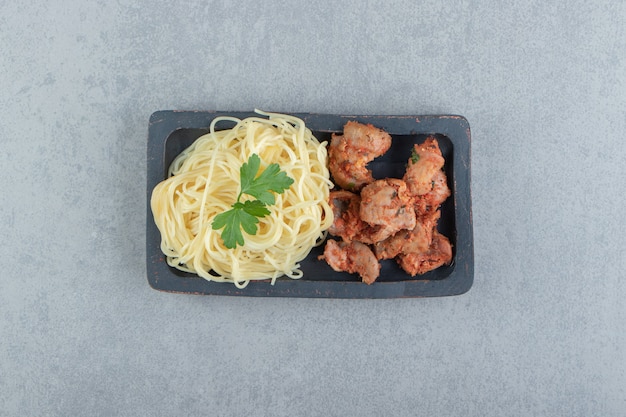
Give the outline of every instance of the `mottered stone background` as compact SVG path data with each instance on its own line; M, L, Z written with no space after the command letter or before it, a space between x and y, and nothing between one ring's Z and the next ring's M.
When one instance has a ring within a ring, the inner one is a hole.
M626 5L622 2L561 2L413 1L373 2L84 1L76 2L0 2L0 164L2 168L0 304L0 416L159 415L377 416L382 415L492 416L513 415L623 416L626 412L626 253L624 249L626 194ZM463 296L426 299L352 300L192 296L161 293L148 287L145 268L146 180L146 143L149 114L161 109L254 110L359 114L462 114L472 128L472 186L476 282Z

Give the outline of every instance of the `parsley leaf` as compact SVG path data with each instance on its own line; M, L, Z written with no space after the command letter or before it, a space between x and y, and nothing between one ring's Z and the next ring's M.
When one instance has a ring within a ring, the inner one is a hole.
M244 238L241 229L253 236L258 230L257 225L260 218L270 214L269 209L265 206L275 204L275 197L270 191L282 193L295 181L281 171L279 165L274 163L269 165L257 178L256 175L259 169L261 160L257 154L252 154L246 163L242 164L240 172L241 191L231 209L216 216L212 223L212 230L224 229L221 236L225 246L232 249L238 245L243 246ZM257 198L256 200L239 201L244 193Z
M239 208L233 208L216 216L212 224L214 231L223 227L224 229L221 236L225 246L231 249L235 248L237 244L242 245L244 244L244 239L241 230L242 225L245 224L244 230L256 232L258 220L257 218L247 213Z
M241 189L240 194L249 194L267 205L271 205L275 203L275 198L271 191L281 194L293 184L294 180L286 175L286 173L281 171L279 165L275 163L270 164L258 177L256 177L260 164L260 157L256 154L252 154L246 163L244 163L240 169L241 183Z
M264 217L270 213L263 202L256 200L249 200L242 203L238 202L233 205L234 208L240 208L249 214L258 217Z

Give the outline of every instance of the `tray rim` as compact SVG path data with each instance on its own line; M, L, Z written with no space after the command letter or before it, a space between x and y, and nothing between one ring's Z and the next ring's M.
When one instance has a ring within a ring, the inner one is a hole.
M147 143L147 169L146 190L147 196L146 241L146 262L148 283L153 289L165 292L204 295L246 296L253 297L353 298L409 298L463 295L472 287L474 278L473 224L471 202L471 133L468 120L464 116L453 114L418 115L374 115L283 112L301 118L313 131L336 131L336 129L324 129L324 120L354 120L381 125L383 121L394 122L390 125L402 129L412 125L417 128L410 131L394 132L392 126L390 134L441 134L447 136L454 145L453 164L455 185L462 183L463 187L455 186L455 219L457 232L456 253L453 270L446 278L439 280L426 280L420 279L390 282L379 282L369 285L354 281L280 280L274 286L267 282L251 282L245 289L239 289L232 284L207 281L199 277L181 277L171 272L160 249L160 234L154 223L149 201L152 190L162 176L166 140L178 129L205 129L215 117L226 115L240 118L259 115L253 111L183 110L157 110L150 115Z

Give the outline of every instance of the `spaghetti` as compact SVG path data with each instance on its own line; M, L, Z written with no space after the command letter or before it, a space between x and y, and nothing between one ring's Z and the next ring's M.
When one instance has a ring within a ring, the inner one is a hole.
M261 116L239 119L231 117L218 117L211 122L209 133L202 136L175 158L169 168L168 177L154 188L151 198L151 207L155 222L161 234L161 249L166 256L168 265L183 271L194 273L207 280L233 283L242 289L252 280L270 279L272 284L283 275L293 279L302 278L299 262L308 255L314 246L321 243L333 221L333 214L328 202L329 192L333 185L329 178L326 143L317 140L301 119L288 115L256 111ZM288 176L294 179L294 183L281 194L275 194L275 204L269 207L271 214L259 219L257 234L244 234L245 244L232 249L225 248L220 230L212 230L211 224L215 216L228 210L237 199L240 187L239 170L252 154L258 154L261 160L261 169L272 163L277 163ZM236 125L231 129L217 130L216 124L228 121Z

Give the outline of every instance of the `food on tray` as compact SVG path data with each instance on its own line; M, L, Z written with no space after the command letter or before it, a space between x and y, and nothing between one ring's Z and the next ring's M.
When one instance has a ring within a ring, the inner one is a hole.
M199 138L173 161L169 169L168 177L154 188L151 198L151 207L155 222L161 234L161 249L166 256L169 265L183 271L192 272L210 281L231 282L242 289L252 280L271 279L272 284L280 275L295 279L302 277L299 264L309 253L314 246L321 243L333 221L333 214L329 201L329 191L332 186L329 177L326 143L320 143L300 119L290 115L256 112L265 117L250 117L242 120L230 117L220 117L212 120L209 133ZM235 123L235 127L219 131L215 125L225 122Z
M334 180L343 190L332 191L329 197L334 219L328 233L341 240L329 239L321 256L334 270L360 274L364 283L371 284L378 278L380 270L379 260L395 259L401 268L412 276L428 272L452 261L452 249L448 238L437 232L437 222L440 217L440 206L451 194L443 168L445 161L435 137L429 137L421 144L416 144L408 158L407 167L402 179L388 178L376 180L367 166L370 161L386 152L391 147L391 137L381 129L351 121L345 125L343 135L333 135L329 150L329 167Z
M443 168L445 161L435 137L430 137L412 149L402 178L374 178L367 164L390 150L392 138L388 133L372 125L350 121L345 124L342 134L333 134L329 144L317 140L301 119L284 114L257 112L260 116L247 118L219 117L212 121L208 133L202 136L175 158L168 170L168 177L153 189L150 203L155 223L161 234L161 248L170 266L218 282L230 282L243 289L251 280L271 280L272 285L281 275L295 279L303 277L299 264L313 248L327 240L321 257L335 270L358 274L364 283L371 284L379 277L383 260L394 259L402 269L413 277L452 262L452 248L448 238L437 231L441 205L451 194ZM223 123L235 124L232 128L220 130L216 126Z

